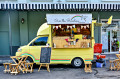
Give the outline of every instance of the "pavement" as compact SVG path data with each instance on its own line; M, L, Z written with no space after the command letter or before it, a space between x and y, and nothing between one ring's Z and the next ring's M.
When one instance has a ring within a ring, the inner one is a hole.
M117 58L115 54L106 54L106 58L105 58L107 61L107 63L105 67L101 68L96 68L96 66L94 62L92 65L92 73L85 73L84 68L74 68L70 65L50 65L50 72L51 73L47 72L46 68L42 68L42 69L39 73L38 70L39 66L38 65L34 66L34 72L32 73L25 73L23 74L22 72L17 75L12 75L8 73L4 73L3 71L4 69L4 65L3 67L2 63L7 62L13 62L10 57L11 56L0 56L0 64L1 62L0 69L0 79L120 79L120 71L115 70L113 71L109 70L109 60L112 60ZM96 59L96 57L94 54L94 59Z
M91 73L86 73L84 72L84 68L74 68L70 65L50 65L50 72L47 72L46 68L42 68L40 72L38 72L39 65L38 67L37 65L34 69L33 73L24 73L23 75L22 71L20 74L16 75L12 75L8 73L5 73L3 72L4 68L3 66L0 66L0 79L120 79L120 71L115 70L113 71L109 70L109 61L107 61L107 63L106 67L100 68L96 68L93 64L92 69L93 72Z

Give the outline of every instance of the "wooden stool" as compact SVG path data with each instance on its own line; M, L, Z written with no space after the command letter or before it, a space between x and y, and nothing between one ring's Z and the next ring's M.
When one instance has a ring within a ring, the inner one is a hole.
M116 66L115 64L115 66L117 70L120 70L120 59L115 59Z
M33 63L26 63L27 68L26 69L26 74L28 72L32 73L33 71Z
M85 72L90 72L91 74L92 70L91 68L92 64L91 61L85 61L85 69L84 67Z
M23 74L26 70L26 66L25 68L26 62L27 61L22 61L20 64L21 69L22 67L22 69Z
M50 64L41 64L39 68L38 73L40 71L41 67L46 67L48 72L50 72L49 65Z
M11 70L10 65L13 63L3 63L3 64L5 68L4 73L8 73L6 72L10 73Z
M115 71L116 67L115 64L116 66L116 61L114 59L113 61L109 60L110 64L110 65L109 69L112 70L114 69ZM112 66L113 65L115 66Z
M10 65L11 69L11 72L9 73L17 75L19 73L18 64L12 64Z

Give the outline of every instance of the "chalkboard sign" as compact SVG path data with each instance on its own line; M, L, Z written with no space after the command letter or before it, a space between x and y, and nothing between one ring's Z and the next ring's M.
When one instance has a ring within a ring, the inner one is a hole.
M51 53L51 48L49 47L42 47L41 50L40 59L40 63L50 63Z

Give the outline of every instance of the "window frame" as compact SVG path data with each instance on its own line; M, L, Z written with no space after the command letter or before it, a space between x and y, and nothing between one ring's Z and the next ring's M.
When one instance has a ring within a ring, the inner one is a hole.
M36 39L29 44L29 46L47 46L45 45L33 45L33 44L37 39L42 38L42 37L37 37ZM43 37L47 37L47 42L46 45L48 42L49 37L47 36L43 36Z

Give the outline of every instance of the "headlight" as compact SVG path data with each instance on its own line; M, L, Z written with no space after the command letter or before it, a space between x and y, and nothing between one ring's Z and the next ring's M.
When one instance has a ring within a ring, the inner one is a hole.
M17 52L22 52L22 49L18 49Z

